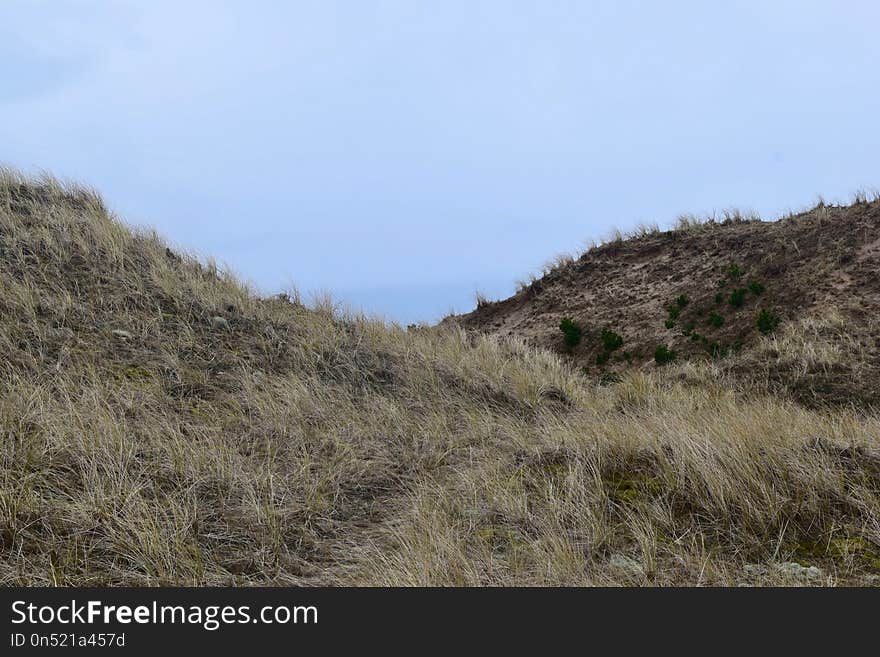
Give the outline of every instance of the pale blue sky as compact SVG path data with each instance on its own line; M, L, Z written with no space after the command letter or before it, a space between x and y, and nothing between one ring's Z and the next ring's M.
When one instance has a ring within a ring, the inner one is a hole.
M217 2L4 0L0 19L0 162L29 171L43 169L96 186L113 209L132 223L155 226L175 243L219 259L267 293L295 284L304 292L320 290L398 321L435 320L450 309L469 310L476 289L498 298L556 253L642 222L671 223L680 212L704 213L736 206L769 216L810 203L817 195L843 199L860 187L880 187L880 5L875 2L752 1L704 2L420 1Z

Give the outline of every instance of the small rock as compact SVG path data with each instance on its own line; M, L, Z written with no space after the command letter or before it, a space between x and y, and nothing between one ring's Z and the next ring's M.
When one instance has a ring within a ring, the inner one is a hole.
M112 329L112 335L116 338L122 340L129 340L133 337L131 333L127 331L120 329Z
M224 318L220 316L213 316L210 321L213 328L218 329L223 329L228 330L230 327L229 322Z
M611 566L619 569L631 575L640 576L644 576L644 568L640 563L633 559L624 555L615 553L611 555L609 562Z
M765 566L760 564L746 564L743 568L745 574L751 577L761 577L766 575L769 569Z
M809 566L807 567L795 562L775 564L774 569L781 574L803 579L818 579L823 576L823 572L817 566Z

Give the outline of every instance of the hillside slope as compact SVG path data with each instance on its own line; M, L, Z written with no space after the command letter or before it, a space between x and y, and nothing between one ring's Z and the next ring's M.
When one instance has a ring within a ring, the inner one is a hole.
M876 584L880 575L880 418L860 410L814 411L778 398L739 391L725 372L709 363L673 365L660 371L626 371L615 385L594 385L554 354L519 340L472 334L453 327L407 330L358 317L341 316L325 303L306 308L294 295L261 299L221 269L170 249L154 234L133 231L111 216L95 193L48 179L31 180L6 172L0 182L0 585L404 584Z
M880 403L880 201L864 199L846 207L821 206L771 223L734 216L721 223L687 221L677 230L651 232L594 247L575 260L564 262L505 301L482 303L473 312L455 319L463 326L497 334L520 336L532 343L564 353L589 372L598 373L654 364L655 350L664 345L680 358L723 358L736 351L762 345L761 357L748 364L805 402ZM761 342L762 333L784 336L800 321L832 323L838 332L837 348L842 350L830 371L826 362L817 363L813 371L797 373L778 360L780 350ZM572 348L564 343L559 321L570 317L583 331L581 342ZM623 345L607 350L601 338L603 329L620 335Z

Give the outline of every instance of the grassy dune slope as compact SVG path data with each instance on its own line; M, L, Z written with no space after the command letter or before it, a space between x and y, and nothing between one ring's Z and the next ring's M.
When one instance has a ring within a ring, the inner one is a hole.
M470 329L525 338L532 344L559 351L594 375L606 377L633 367L653 366L655 351L660 345L676 351L679 358L724 360L728 354L755 347L763 332L813 316L823 320L807 327L808 333L834 331L838 336L833 364L810 362L805 372L777 360L772 349L762 349L759 360L750 359L747 370L757 365L773 393L786 395L808 405L845 404L880 405L880 197L859 194L849 206L820 204L812 209L771 222L728 212L723 220L683 218L675 230L646 229L626 239L621 235L574 258L560 259L509 299L495 302L482 301L472 313L446 319ZM566 345L559 327L562 318L569 318L581 326L583 337L576 345ZM608 328L624 339L621 347L606 351L601 335Z
M109 216L96 194L47 179L35 181L7 172L0 177L0 581L4 585L322 584L597 584L874 583L880 575L880 418L858 409L819 411L737 388L731 375L712 363L683 364L653 372L628 372L614 385L598 387L552 354L515 339L468 334L453 327L410 330L336 313L327 303L307 308L294 297L262 299L215 266L172 251L155 235L134 232ZM835 350L834 332L792 322L775 346L793 365Z

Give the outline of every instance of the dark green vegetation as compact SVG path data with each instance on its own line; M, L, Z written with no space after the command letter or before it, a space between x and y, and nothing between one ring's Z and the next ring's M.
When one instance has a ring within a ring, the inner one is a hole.
M729 343L720 338L711 338L694 332L695 324L694 319L705 316L705 309L699 306L680 332L682 336L690 339L691 343L702 345L710 357L714 359L725 358L731 353L740 349L742 345L742 338L739 334ZM761 282L751 281L744 287L734 287L727 295L728 302L735 313L745 306L749 291L755 296L762 296L767 289ZM673 329L691 300L683 292L667 307L668 317L664 322L665 329ZM727 269L724 276L716 282L716 288L726 288L743 280L747 274L746 270L738 264L731 264ZM779 318L767 310L762 310L758 317L757 326L759 332L766 335L774 331L780 322ZM725 326L725 317L718 312L710 310L704 324L717 332ZM725 300L725 292L707 290L707 293L713 300L716 307ZM655 362L663 365L666 361L666 353L660 353L660 358L655 357Z
M563 334L564 338L564 342L567 347L572 348L581 343L583 331L580 325L570 318L563 318L560 323L559 327Z
M602 329L600 336L602 344L604 350L609 352L614 351L621 347L624 342L622 337L617 333L607 327Z
M737 334L728 342L722 337L711 337L695 332L696 320L705 317L704 325L715 331L723 329L726 323L725 317L714 310L710 310L707 317L705 306L691 307L691 299L687 293L680 293L666 307L667 317L662 323L667 330L674 329L680 320L686 319L679 335L688 339L689 343L701 345L709 357L717 360L741 349L743 343L742 334ZM745 287L738 286L747 276L748 272L737 262L727 267L723 277L717 281L716 287L724 289L733 286L727 294L723 291L707 291L708 296L713 299L716 307L726 299L735 314L746 306L749 292L755 297L763 296L767 289L763 283L753 280L747 282ZM611 360L612 355L624 342L619 334L606 327L600 333L601 348L595 355L595 365L606 366ZM761 308L754 324L760 334L767 335L775 332L782 320L769 308ZM581 343L583 330L580 325L566 317L560 324L566 346L572 348ZM654 360L657 365L667 364L677 357L677 352L665 344L655 349ZM626 354L622 361L631 365L633 361L631 354Z
M665 345L659 345L654 352L654 360L659 365L663 365L671 362L675 360L677 356L676 352L670 349Z
M745 298L747 291L745 288L737 288L731 292L729 299L730 305L736 308L740 308L744 304Z
M622 346L624 342L623 338L619 334L605 326L600 333L600 339L602 347L601 352L597 355L596 362L601 365L607 363L611 356L611 354ZM625 354L625 359L628 359L629 354Z
M756 322L758 330L763 334L767 335L775 331L779 323L779 319L769 311L766 309L761 309L758 314Z
M724 318L714 311L710 312L707 323L712 326L716 328L720 328L724 323Z

